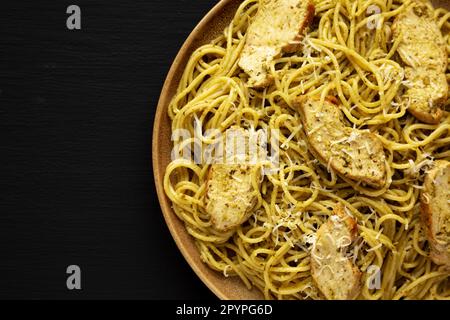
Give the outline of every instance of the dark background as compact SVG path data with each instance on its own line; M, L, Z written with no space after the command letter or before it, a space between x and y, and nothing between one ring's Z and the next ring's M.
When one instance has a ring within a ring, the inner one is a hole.
M0 16L0 298L118 298L157 299L214 299L213 295L196 276L178 251L164 222L156 195L151 165L151 138L154 114L162 85L173 58L192 29L214 4L215 0L53 1L2 1ZM82 272L82 291L69 291L66 287L66 267L73 264L80 265ZM66 28L66 9L71 3L81 7L81 30L71 31Z

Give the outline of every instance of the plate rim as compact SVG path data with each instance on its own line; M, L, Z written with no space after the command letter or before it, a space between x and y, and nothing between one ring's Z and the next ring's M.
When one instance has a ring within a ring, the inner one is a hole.
M153 122L151 155L152 159L152 169L159 205L167 227L179 250L188 264L197 276L219 299L224 300L236 299L236 295L245 299L255 299L252 297L239 295L229 294L226 289L221 287L219 281L212 279L208 273L201 269L200 263L194 259L193 255L188 249L186 244L182 241L181 236L175 225L175 219L179 219L171 207L167 202L168 198L164 190L164 176L166 168L161 165L159 155L160 157L161 144L159 138L161 131L161 124L172 96L170 96L170 86L175 80L177 70L184 66L183 61L188 53L195 50L198 47L192 47L198 38L199 32L207 28L213 19L220 15L223 10L228 6L236 2L240 4L243 0L219 0L201 19L188 36L178 51L171 65L161 89ZM450 4L449 0L430 0L435 7L443 7L450 11ZM249 295L252 290L248 290L241 281L242 287L247 290ZM183 232L192 238L185 228ZM232 280L229 278L224 278L224 280ZM184 223L180 220L183 225L184 228ZM200 255L197 250L198 257Z

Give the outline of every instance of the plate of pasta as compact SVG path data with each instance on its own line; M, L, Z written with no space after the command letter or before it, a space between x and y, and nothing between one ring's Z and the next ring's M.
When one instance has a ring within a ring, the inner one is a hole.
M402 0L222 0L210 11L189 36L172 65L162 91L156 114L153 135L153 167L158 196L166 222L181 252L204 283L221 299L272 299L289 300L326 299L331 300L376 299L450 299L450 105L449 101L450 1Z

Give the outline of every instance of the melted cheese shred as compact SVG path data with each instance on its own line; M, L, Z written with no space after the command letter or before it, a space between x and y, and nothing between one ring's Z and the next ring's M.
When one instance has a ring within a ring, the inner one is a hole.
M407 113L407 106L400 104L405 85L401 63L396 52L398 45L392 38L392 23L410 4L410 0L315 0L316 13L314 22L297 53L278 58L269 66L275 82L264 91L246 87L247 76L239 68L237 62L244 45L247 28L258 9L258 1L246 0L241 4L229 26L215 40L198 48L188 61L176 94L168 109L173 131L184 128L194 136L194 123L200 123L203 131L216 128L223 132L232 126L259 129L278 129L280 133L280 168L252 184L259 190L257 203L249 220L236 229L226 233L216 231L205 208L204 199L209 165L200 165L191 160L174 160L166 169L164 183L165 192L172 202L174 211L184 223L189 234L194 237L202 259L210 268L226 275L239 277L248 288L260 290L266 299L323 299L311 276L311 251L318 228L326 222L337 202L344 204L348 213L358 220L358 238L352 247L352 259L362 273L362 287L359 299L450 299L449 271L434 264L429 258L429 249L420 218L419 200L425 172L436 158L450 160L450 115L446 113L443 121L436 125L423 124ZM387 159L388 175L385 186L379 190L374 190L349 180L343 180L324 164L319 163L308 150L299 115L291 106L292 99L300 95L319 95L323 101L329 95L337 97L350 126L375 132L383 143ZM450 53L450 13L440 7L435 14ZM381 269L380 287L375 288L368 286L371 265ZM200 141L205 148L215 140L204 135ZM372 8L379 8L379 14L372 16L367 12ZM193 144L193 139L186 139L185 145Z

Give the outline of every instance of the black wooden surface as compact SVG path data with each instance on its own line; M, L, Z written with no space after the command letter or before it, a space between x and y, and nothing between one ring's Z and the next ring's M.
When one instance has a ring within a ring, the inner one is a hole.
M0 298L111 298L164 299L215 299L212 294L195 275L176 248L162 217L155 191L151 165L151 136L156 105L163 82L173 59L186 37L201 18L217 2L213 0L189 0L79 1L75 3L67 1L3 1L0 10L0 255ZM79 265L82 271L82 290L78 292L66 290L66 266ZM71 4L79 5L82 12L82 30L70 32L66 27L66 8Z

